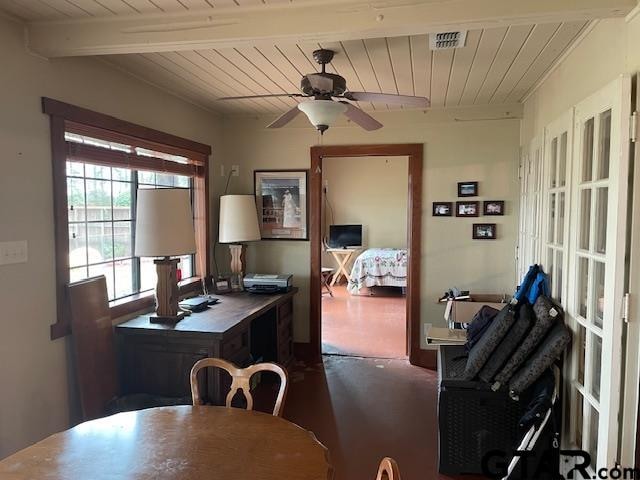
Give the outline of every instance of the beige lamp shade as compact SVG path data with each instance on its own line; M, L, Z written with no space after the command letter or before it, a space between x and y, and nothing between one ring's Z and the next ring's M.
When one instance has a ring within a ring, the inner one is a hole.
M137 194L136 229L135 240L135 255L141 257L160 257L175 256L196 253L195 235L191 205L188 189L169 188L167 189L138 189Z
M255 199L254 195L224 195L220 199L219 243L233 243L260 240L261 236L259 228Z

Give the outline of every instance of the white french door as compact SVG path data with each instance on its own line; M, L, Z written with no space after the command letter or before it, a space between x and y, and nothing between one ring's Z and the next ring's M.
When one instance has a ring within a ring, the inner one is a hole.
M541 242L541 217L542 199L541 195L542 179L542 143L540 137L536 137L530 144L528 148L522 152L520 167L520 211L519 234L516 283L522 278L530 265L539 262Z
M543 199L543 228L544 250L541 262L550 280L551 296L560 304L565 304L567 282L565 278L569 262L569 247L570 205L571 165L573 145L573 108L545 128Z
M618 448L623 321L621 314L624 292L626 225L629 164L629 135L630 79L622 76L575 107L571 169L568 269L565 306L568 324L575 332L568 375L569 409L568 439L573 446L584 449L591 454L593 467L613 466L617 460ZM549 205L554 224L554 239L557 234L560 207L559 199L564 187L557 181L550 185L549 195L556 195ZM559 250L554 241L554 268Z

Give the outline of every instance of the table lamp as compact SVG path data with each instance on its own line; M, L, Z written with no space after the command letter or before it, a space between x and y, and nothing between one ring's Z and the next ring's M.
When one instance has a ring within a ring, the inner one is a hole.
M149 318L152 323L176 323L185 315L178 308L179 297L177 273L178 259L170 257L196 253L194 224L188 189L170 188L162 189L138 189L137 200L135 246L135 255L139 257L161 257L154 260L157 272L156 299L156 313Z
M243 288L244 258L246 247L242 242L261 240L255 200L254 195L223 195L220 200L219 243L230 243L232 282L232 289L240 292Z

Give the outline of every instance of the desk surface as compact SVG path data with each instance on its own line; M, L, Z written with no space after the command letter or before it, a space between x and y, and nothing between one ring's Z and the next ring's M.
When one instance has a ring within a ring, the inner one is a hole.
M193 313L174 325L168 324L151 323L148 315L142 315L116 326L116 329L128 329L166 331L189 332L216 334L223 334L243 322L249 322L277 304L282 303L297 293L298 289L294 287L289 292L280 294L253 294L246 292L216 295L221 301L202 312Z
M64 432L52 436L5 459L0 462L0 477L15 480L40 479L44 480L81 479L97 480L118 478L123 480L178 479L185 480L211 478L246 480L312 480L331 479L332 470L326 449L312 433L281 418L258 412L233 408L205 406L201 407L179 406L156 408L124 413L84 423Z

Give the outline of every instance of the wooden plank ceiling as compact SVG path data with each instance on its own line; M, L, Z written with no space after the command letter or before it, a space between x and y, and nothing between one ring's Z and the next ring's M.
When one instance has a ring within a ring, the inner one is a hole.
M434 107L518 103L523 98L587 25L586 20L528 25L517 25L469 31L464 48L434 51L429 48L428 35L405 36L323 43L297 43L218 49L102 56L106 61L119 68L188 100L213 110L230 113L262 114L283 112L295 105L296 99L276 98L219 102L217 98L225 96L290 93L298 92L301 75L319 70L312 57L313 49L329 48L337 52L328 70L346 77L349 90L428 96ZM27 21L35 21L96 16L172 12L196 9L306 1L302 0L0 0L0 8ZM377 104L360 104L366 110L381 110L398 107Z

